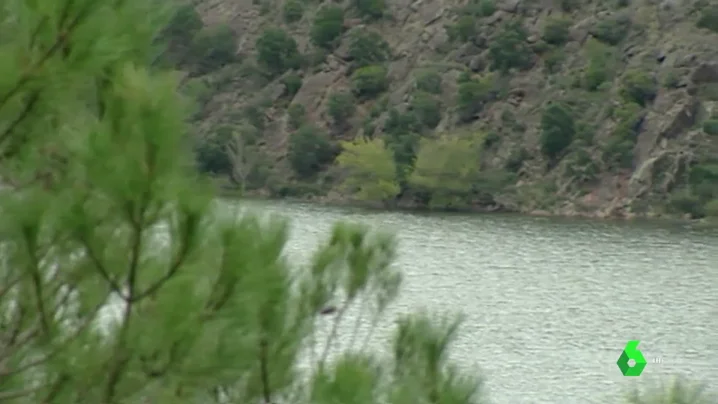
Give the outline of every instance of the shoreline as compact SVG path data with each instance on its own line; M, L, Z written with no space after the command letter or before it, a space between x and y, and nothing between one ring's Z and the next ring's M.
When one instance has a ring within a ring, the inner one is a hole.
M473 207L465 209L447 210L398 204L394 206L390 206L360 202L342 199L322 197L308 198L286 197L271 197L262 193L252 192L242 195L237 191L229 189L221 188L216 192L218 197L226 199L245 199L257 201L286 201L292 203L304 203L322 206L340 208L354 208L377 212L397 212L426 214L431 213L464 214L470 215L477 214L506 214L530 217L538 217L562 219L583 219L612 222L622 222L645 221L696 225L700 227L718 228L718 219L710 218L692 219L675 215L644 215L632 214L614 215L604 214L599 211L587 212L573 211L569 213L552 212L547 210L540 210L524 211Z

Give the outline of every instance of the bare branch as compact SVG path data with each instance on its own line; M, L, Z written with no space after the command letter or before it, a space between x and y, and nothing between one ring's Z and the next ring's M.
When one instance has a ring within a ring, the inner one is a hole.
M238 183L244 188L247 178L256 164L256 154L247 143L244 135L236 132L226 147L232 163L232 170L231 175L233 180Z

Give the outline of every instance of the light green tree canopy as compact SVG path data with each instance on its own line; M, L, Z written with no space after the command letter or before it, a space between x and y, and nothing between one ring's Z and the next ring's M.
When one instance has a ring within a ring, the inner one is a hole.
M391 151L386 148L382 139L376 139L370 140L363 138L350 142L342 142L343 152L336 158L339 166L346 169L348 173L344 183L344 188L354 193L360 199L366 201L384 201L395 197L400 190L397 180L397 173L395 163Z
M421 138L413 172L409 178L409 183L414 187L431 192L433 205L448 203L448 199L458 196L465 196L470 192L479 173L480 167L480 152L484 137L483 133L472 133L464 136L456 135L443 135L437 138Z

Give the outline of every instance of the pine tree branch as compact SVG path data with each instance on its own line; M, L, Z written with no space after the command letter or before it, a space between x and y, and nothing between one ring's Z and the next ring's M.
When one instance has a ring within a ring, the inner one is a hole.
M0 301L5 298L5 297L22 279L22 275L18 276L14 279L10 281L0 283L0 287L3 289L0 289Z
M54 42L42 55L39 60L23 72L15 85L2 96L0 96L0 109L4 107L11 98L23 89L37 71L41 69L46 62L59 50L66 44L70 36L79 25L90 13L96 2L88 1L85 6L66 27L63 28L69 14L69 9L74 1L70 0L65 5L63 12L65 19L59 22L60 32ZM38 34L41 26L35 29Z
M124 300L126 301L128 298L123 292L118 282L112 277L102 261L99 258L90 244L89 240L84 236L79 238L84 247L86 253L88 257L92 262L95 269L99 272L102 277L109 285L112 291L118 295Z
M13 400L27 396L28 396L41 390L45 387L45 385L41 385L35 387L19 390L6 391L0 392L0 402L5 401Z
M339 310L336 317L334 319L329 337L328 337L319 363L323 366L327 358L333 342L337 335L339 325L352 301L353 300L347 299Z
M13 133L23 120L25 120L30 114L39 100L41 92L38 89L29 95L29 100L25 104L23 109L18 115L5 129L0 135L0 144L5 142ZM4 152L5 157L14 154L11 152Z
M269 382L268 359L268 342L266 336L262 336L260 340L260 350L259 354L260 366L260 377L262 385L262 392L265 404L271 404L271 391Z
M47 312L45 307L44 296L44 286L37 256L37 247L36 242L32 234L25 230L24 235L26 247L26 252L30 260L30 265L29 270L33 288L36 308L39 316L43 333L47 337L49 337L50 331L50 326Z
M75 330L70 335L47 354L42 357L24 364L9 371L0 371L0 379L20 373L24 371L43 364L47 362L53 358L78 337L92 324L97 314L104 305L104 301L103 303L96 305L81 325Z
M59 394L62 390L63 385L67 383L71 379L67 373L62 373L53 384L49 391L47 395L42 402L44 404L51 404Z
M122 373L130 359L130 355L126 349L126 341L136 299L137 275L142 252L143 237L145 229L145 216L150 196L148 188L143 194L139 201L136 205L129 204L127 213L133 230L130 262L126 279L127 294L125 300L125 305L122 318L122 323L115 349L114 358L110 366L110 370L104 396L104 402L108 404L112 403L114 399L117 386L122 378Z
M134 303L145 298L150 295L154 294L158 290L170 279L177 273L183 264L190 250L188 241L183 241L180 251L173 261L168 270L163 276L148 287L144 291L137 293L130 298Z

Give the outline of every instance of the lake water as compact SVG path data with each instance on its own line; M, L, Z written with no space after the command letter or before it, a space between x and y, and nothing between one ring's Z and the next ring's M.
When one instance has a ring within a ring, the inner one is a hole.
M655 383L671 375L682 375L717 386L718 382L718 230L663 223L634 223L540 218L505 215L431 215L339 209L307 204L252 202L264 210L292 218L293 234L288 253L298 260L306 259L318 243L326 238L333 223L339 220L359 221L397 232L401 244L398 264L406 276L394 313L426 308L442 311L463 311L467 317L453 354L462 365L481 367L493 404L550 404L614 403L626 390ZM640 377L623 377L615 363L628 340L641 340L639 348L649 363ZM391 322L385 322L377 336L388 334Z

